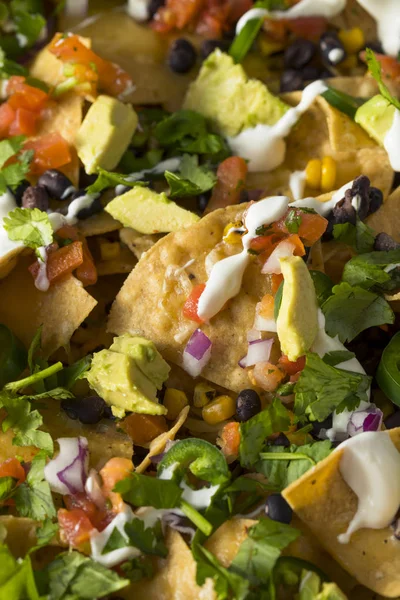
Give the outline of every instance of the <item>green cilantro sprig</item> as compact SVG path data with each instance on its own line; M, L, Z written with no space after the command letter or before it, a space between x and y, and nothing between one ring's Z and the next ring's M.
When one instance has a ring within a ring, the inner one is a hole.
M400 109L400 101L391 94L388 88L384 83L382 78L381 65L376 57L374 52L370 48L366 48L366 59L369 71L374 78L377 82L381 94L387 101L398 109Z
M173 198L198 195L207 191L213 188L217 180L215 173L210 169L204 166L199 166L197 155L191 156L185 154L182 159L179 173L173 173L169 171L165 171L165 177L170 187L169 197Z
M7 187L15 189L24 178L29 171L30 167L30 164L34 154L33 150L22 151L24 142L27 139L23 136L16 136L0 141L0 194L6 193ZM12 164L5 166L7 162L10 158L15 157L19 152L20 154Z

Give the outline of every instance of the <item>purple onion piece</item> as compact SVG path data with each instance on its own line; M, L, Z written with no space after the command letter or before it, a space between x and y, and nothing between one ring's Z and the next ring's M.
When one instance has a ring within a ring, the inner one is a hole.
M173 512L168 512L163 515L162 519L162 523L163 529L167 526L175 530L184 535L188 535L190 543L193 539L195 534L195 529L186 523L189 521L183 515L177 514Z
M78 454L69 465L57 473L58 479L67 487L71 494L75 494L84 490L87 477L88 447L86 438L78 437Z
M193 377L199 376L211 357L212 341L198 328L192 335L185 348L183 354L183 368Z

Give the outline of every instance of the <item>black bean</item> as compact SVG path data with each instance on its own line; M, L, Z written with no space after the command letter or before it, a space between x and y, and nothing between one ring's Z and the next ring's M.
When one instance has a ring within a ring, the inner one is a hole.
M22 206L22 198L25 191L25 190L31 186L30 182L26 180L23 180L12 193L14 196L16 202L19 207Z
M49 208L49 197L45 187L38 185L27 187L22 196L22 207L31 209L36 208L45 211Z
M69 178L61 172L55 169L51 169L44 172L40 177L37 184L44 186L51 198L59 200L65 200L69 198L75 190L74 186Z
M168 64L173 72L182 74L188 72L194 66L197 57L195 48L189 41L183 38L181 38L174 41L170 48L168 58Z
M82 424L97 424L103 417L106 404L102 398L98 396L90 396L83 398L62 399L61 406L71 419L79 419Z
M396 411L386 418L384 422L386 428L389 429L400 427L400 410L396 410Z
M236 403L236 416L237 420L243 422L248 420L252 417L260 412L261 408L261 401L259 396L255 390L249 389L245 389L240 392L237 398Z
M356 211L352 204L352 196L350 190L346 190L345 197L338 202L333 209L333 224L341 224L349 222L354 225L356 224Z
M288 69L283 72L281 77L280 84L280 92L287 92L292 91L299 90L303 89L303 80L300 72L293 69Z
M303 81L313 81L321 78L321 72L319 68L313 65L309 65L301 69L301 74Z
M100 198L95 198L91 204L87 207L83 208L77 213L77 217L80 221L88 218L95 214L99 213L103 210L103 206L101 202ZM82 190L80 190L78 195L74 195L71 197L71 201L78 198L83 196Z
M364 220L368 216L369 212L369 200L370 182L369 178L364 175L361 175L354 180L350 193L352 199L357 196L357 212L359 219Z
M315 44L309 40L298 38L290 45L286 49L284 55L284 61L285 67L295 69L299 69L305 66L310 62L314 55L316 50Z
M134 445L133 450L132 463L133 461L134 466L138 466L143 460L147 455L149 451L148 449L141 447L143 446Z
M379 251L387 251L396 250L400 248L400 244L395 241L391 236L383 232L378 234L375 238L374 243L374 250Z
M266 501L266 507L265 511L268 517L273 520L281 523L290 524L292 519L293 512L291 508L283 496L278 493L269 495Z
M327 79L331 78L335 76L332 72L327 69L324 69L320 74L320 78L323 79Z
M343 46L336 33L332 31L330 31L323 34L322 35L319 42L320 46L321 53L323 57L329 64L334 65L340 64L346 57L346 53Z
M321 422L313 421L312 424L312 430L311 435L312 433L313 437L318 437L322 429L326 430L332 428L332 416L328 416L325 420Z
M369 213L367 214L371 214L375 212L380 208L383 203L383 195L382 191L375 187L370 187L369 192Z
M210 39L203 41L201 46L200 53L201 59L204 60L217 49L224 51L228 49L230 44L228 40L222 40L218 39L216 40Z
M280 433L274 440L272 445L277 446L291 447L289 446L291 445L290 441L284 433Z
M208 191L197 196L196 198L197 208L200 213L203 213L206 208L211 197L211 191Z
M165 0L150 0L149 4L148 5L148 13L149 17L148 20L151 20L155 15L159 9L165 5Z
M97 174L87 174L83 168L81 168L79 174L79 187L80 189L84 189L93 184L96 180L98 176Z

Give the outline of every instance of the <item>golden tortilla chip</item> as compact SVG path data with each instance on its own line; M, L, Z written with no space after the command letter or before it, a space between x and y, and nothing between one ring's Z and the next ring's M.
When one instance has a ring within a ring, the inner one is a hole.
M363 585L386 597L395 598L400 595L400 550L390 527L383 529L362 529L352 534L349 544L341 544L337 539L339 534L345 532L357 509L358 502L357 497L343 479L340 472L340 461L343 451L339 448L283 491L283 495L295 512L307 525L325 549L353 576ZM381 434L390 436L397 449L400 451L400 427Z
M130 273L137 263L137 259L136 258L129 249L125 247L121 247L118 257L113 259L107 260L96 261L96 268L99 276L113 275L116 274L126 274Z
M86 237L90 237L98 235L101 235L115 231L122 227L121 223L115 220L109 213L103 211L84 220L80 220L78 224L79 231Z
M389 196L377 212L368 217L367 221L366 221L369 226L374 229L376 233L384 232L390 235L398 242L400 242L400 187L397 187Z
M16 267L1 283L0 306L0 322L8 326L28 348L38 327L43 324L42 340L44 355L49 356L58 348L67 346L73 333L85 319L96 305L96 301L85 290L77 279L71 276L51 286L47 292L41 292L35 287L33 278L27 267L33 263L33 255L21 256Z
M142 255L150 249L158 240L160 236L148 234L142 234L131 228L123 227L119 233L121 241L128 246L129 250L135 255L138 260L142 257Z

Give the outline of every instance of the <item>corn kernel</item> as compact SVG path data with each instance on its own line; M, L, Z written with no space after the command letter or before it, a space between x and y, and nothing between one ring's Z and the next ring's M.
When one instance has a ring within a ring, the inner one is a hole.
M281 41L272 40L272 39L265 35L259 36L258 45L260 51L262 55L267 57L278 52L282 51L284 48L284 43Z
M166 418L169 420L175 420L183 408L188 405L188 399L184 391L172 388L167 388L165 392L164 399L164 405L167 409L167 413Z
M321 169L322 167L320 159L311 159L307 164L305 172L305 179L307 186L313 189L319 189L321 182Z
M348 55L339 65L340 69L351 70L356 68L358 64L358 59L357 55Z
M331 156L327 156L322 159L321 180L321 189L324 193L335 189L336 175L337 168L336 167L336 162Z
M216 390L207 384L205 383L200 383L195 386L194 392L193 401L194 406L198 408L202 408L216 397Z
M119 242L101 242L100 245L101 258L105 261L110 260L117 258L120 254L121 248Z
M223 241L230 244L241 244L242 242L243 228L243 224L240 222L231 222L224 228L223 237Z
M347 54L355 54L363 48L365 44L365 37L363 32L361 28L357 27L347 30L341 29L338 33L338 38L342 43L345 50Z
M219 423L230 418L235 414L236 408L236 403L234 399L227 395L223 395L218 397L203 408L202 413L203 420L210 425L214 425Z

